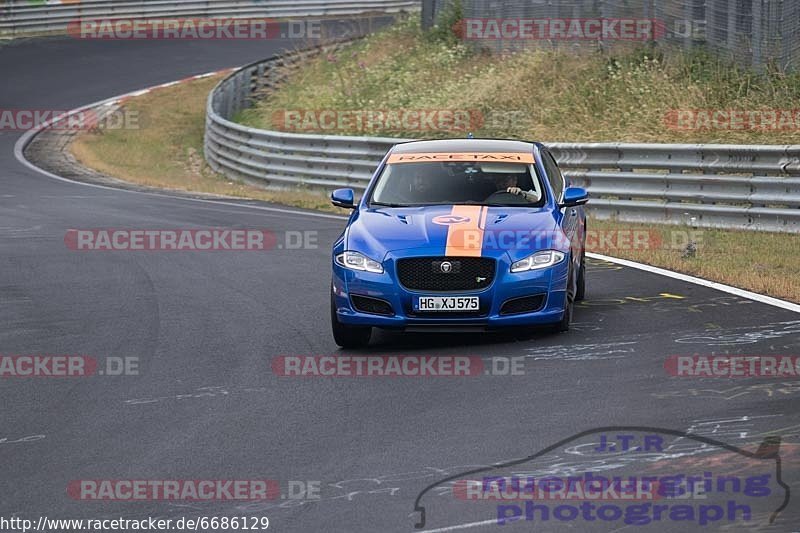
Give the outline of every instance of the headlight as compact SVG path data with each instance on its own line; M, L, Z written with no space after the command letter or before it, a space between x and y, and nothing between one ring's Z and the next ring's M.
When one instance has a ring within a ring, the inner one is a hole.
M374 260L367 257L360 253L352 251L346 251L335 256L335 262L341 266L352 270L365 271L376 273L383 273L383 268L380 262Z
M547 250L538 252L519 261L513 262L509 270L513 273L546 268L557 264L564 260L565 254L561 252L553 250Z

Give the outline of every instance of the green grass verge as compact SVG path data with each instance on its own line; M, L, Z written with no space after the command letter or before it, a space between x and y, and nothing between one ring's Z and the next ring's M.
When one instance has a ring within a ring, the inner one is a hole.
M477 110L483 117L483 125L473 132L480 137L509 137L550 141L676 142L785 144L800 143L800 112L784 130L759 129L731 130L675 130L664 123L672 110L800 110L800 74L769 73L763 77L731 66L700 52L689 55L632 47L609 52L540 49L499 56L483 53L441 32L439 36L422 33L414 17L333 54L317 58L291 78L275 95L236 117L240 122L254 127L275 129L282 124L274 117L285 110ZM443 137L464 135L463 131L421 131L400 127L393 129L375 129L360 132L343 128L330 133L354 133L407 137Z

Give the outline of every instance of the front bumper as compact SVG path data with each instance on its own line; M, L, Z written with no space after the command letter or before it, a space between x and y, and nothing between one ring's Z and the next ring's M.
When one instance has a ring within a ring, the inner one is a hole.
M498 259L495 277L489 286L478 291L437 292L410 290L399 283L394 266L394 260L390 258L384 262L385 271L381 274L349 270L333 262L333 297L338 320L344 324L406 330L479 331L488 329L517 326L553 324L561 320L564 312L569 261L565 260L553 267L521 273L510 273L510 263L504 258ZM413 300L420 296L479 296L480 312L451 313L433 312L422 313L413 311ZM504 303L513 298L543 295L541 307L534 311L510 314L500 313ZM351 296L362 296L386 301L391 307L393 315L366 313L355 308Z

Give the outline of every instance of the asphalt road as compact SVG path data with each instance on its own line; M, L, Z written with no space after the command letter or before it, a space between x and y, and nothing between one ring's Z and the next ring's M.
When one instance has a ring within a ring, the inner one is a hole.
M576 310L574 329L564 334L407 335L380 334L362 355L466 355L482 357L524 357L524 374L453 378L298 378L274 376L270 364L276 356L339 354L328 330L329 247L344 225L341 219L280 210L258 203L203 202L90 187L54 180L26 168L12 156L18 133L0 130L0 354L82 354L97 357L139 358L139 375L68 378L0 378L0 517L92 518L269 517L271 531L393 532L414 531L416 496L429 485L472 468L526 457L577 433L605 426L651 426L709 436L752 452L766 435L781 435L782 477L796 494L800 489L800 379L750 378L727 379L671 378L664 370L664 358L677 354L800 355L800 316L792 312L654 274L593 260L588 271L588 301ZM287 42L90 42L53 38L21 41L0 47L0 108L67 109L140 88L255 60L286 46ZM74 228L204 228L264 228L279 236L298 231L317 232L319 247L255 252L76 252L65 247L64 234ZM278 480L283 491L290 480L319 485L319 498L263 501L84 501L68 496L70 480L266 479ZM799 531L800 504L792 500L770 528L761 510L749 522L721 520L704 527L671 519L647 526L577 519L536 525L536 530L613 531L646 527L653 531ZM427 511L426 527L492 531L497 505L459 501L447 490L431 490L422 499ZM694 470L715 471L728 463L722 451L694 446L692 453L663 451L626 464L643 470L668 463L675 473L682 468L675 460L697 459ZM585 469L586 455L565 444L537 459L552 476ZM592 464L616 469L614 461L593 456ZM532 529L532 521L521 521L501 529Z

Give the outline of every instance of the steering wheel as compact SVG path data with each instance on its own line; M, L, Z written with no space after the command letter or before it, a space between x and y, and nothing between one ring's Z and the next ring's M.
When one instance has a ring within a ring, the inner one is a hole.
M521 195L516 195L503 190L501 190L493 193L486 198L485 202L488 203L517 204L524 205L528 204L527 200Z

